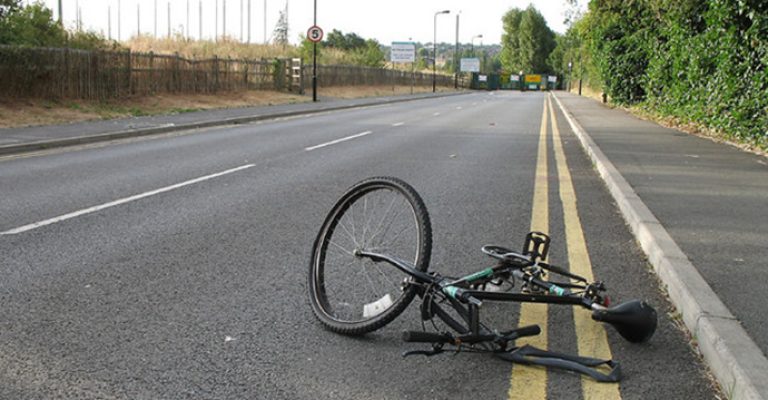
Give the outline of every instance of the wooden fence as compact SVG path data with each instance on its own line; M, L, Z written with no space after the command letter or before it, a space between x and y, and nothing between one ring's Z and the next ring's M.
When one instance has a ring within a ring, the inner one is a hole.
M427 86L432 87L432 74L428 74L417 72L366 67L354 66L318 66L318 86L323 87L367 85L380 85ZM454 77L440 74L435 76L437 86L454 86ZM311 68L305 68L304 82L311 82Z
M303 92L302 82L311 82L311 68L302 66L302 79L296 79L294 63L291 59L253 60L244 60L217 58L198 60L192 60L176 56L147 53L41 48L24 48L0 45L0 97L65 98L100 100L167 93L214 93L222 91L269 90ZM359 85L387 85L391 84L425 86L432 86L432 75L353 66L318 66L318 82L321 87ZM453 86L453 77L438 75L438 86Z

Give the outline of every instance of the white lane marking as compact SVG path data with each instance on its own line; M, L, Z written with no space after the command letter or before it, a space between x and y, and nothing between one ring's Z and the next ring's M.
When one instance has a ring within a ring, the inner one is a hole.
M440 112L436 112L432 115L434 116L438 116L442 114Z
M217 173L197 178L180 183L158 189L128 197L120 199L99 205L62 215L42 221L23 226L0 233L0 235L11 235L26 232L44 226L56 223L94 212L144 198L173 190L190 185L253 167L256 164L248 164L242 166Z
M456 110L461 110L464 108L462 106L458 106L457 105Z
M404 125L404 122L396 122L398 123L393 123L392 126L394 127L398 127Z
M373 133L372 131L366 131L357 134L338 139L329 142L323 143L318 145L305 148L305 151L310 151L339 143L349 140L364 136Z

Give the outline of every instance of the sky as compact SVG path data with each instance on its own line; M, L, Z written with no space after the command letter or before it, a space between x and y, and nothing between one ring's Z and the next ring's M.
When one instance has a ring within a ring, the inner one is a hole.
M503 29L501 18L506 11L513 7L524 8L532 3L546 19L550 29L563 34L566 28L563 24L565 7L565 0L392 0L378 1L364 0L288 0L289 39L294 45L313 23L313 13L315 1L317 5L317 24L327 33L334 29L347 33L355 33L366 39L375 39L387 45L394 41L413 41L425 43L433 41L435 12L450 10L450 14L437 15L436 37L438 42L454 43L456 39L456 19L459 15L459 39L460 43L489 44L500 44ZM138 27L145 34L155 34L155 21L154 10L157 3L157 35L162 36L168 33L168 8L170 7L171 31L186 33L188 24L190 38L197 39L200 34L200 9L202 5L202 37L213 38L216 27L218 4L218 31L221 36L225 21L223 9L226 5L226 35L239 40L241 36L241 14L243 42L248 40L247 7L249 0L61 0L66 27L74 27L77 16L76 10L80 10L83 28L109 35L111 22L111 38L124 40L136 34ZM265 25L267 39L271 38L281 10L285 9L286 0L251 0L251 43L265 42ZM58 19L58 0L42 0L45 5L54 10L54 16ZM187 4L189 4L189 22L187 25ZM120 21L118 24L118 2L120 6Z

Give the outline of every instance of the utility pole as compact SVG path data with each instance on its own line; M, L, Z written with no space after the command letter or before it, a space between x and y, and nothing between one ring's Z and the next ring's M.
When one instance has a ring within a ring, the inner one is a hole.
M202 8L202 0L199 0L199 33L198 40L202 41L203 24L202 13L203 15Z
M227 15L226 14L226 4L227 0L222 0L223 5L222 8L222 27L223 25L222 34L222 39L226 40L227 31L226 24Z
M140 3L137 3L137 35L136 33L137 38L141 35L140 26Z
M187 0L186 3L186 40L189 40L190 38L189 34L190 18L190 9L189 0Z
M313 102L317 102L317 42L313 40L313 67L312 84ZM317 26L317 0L314 0L314 19L313 26ZM287 12L287 2L286 4L286 14Z
M170 1L168 1L167 4L167 38L169 38L170 40L171 34L171 12Z
M244 5L243 0L240 0L240 41L242 44L244 37L244 19L243 15L244 9Z
M117 14L118 20L118 41L121 41L121 0L118 0L118 10Z
M251 13L252 15L251 6L251 0L248 0L247 7L247 11L248 15L247 20L248 27L247 36L247 41L250 45L251 39L251 30L252 26L251 21Z
M456 16L456 38L455 43L454 64L455 80L454 85L455 89L458 89L459 61L459 31L460 11Z
M111 5L109 5L108 8L108 39L111 40L112 40L112 31L111 12Z
M158 30L158 15L157 0L154 0L154 37L157 38Z
M219 21L218 12L218 0L216 0L215 3L215 24L214 41L217 42L218 42L218 19Z
M263 0L264 2L264 22L263 26L264 34L263 36L264 44L267 44L268 41L267 36L267 0Z
M63 11L62 0L58 0L58 21L60 26L63 27Z

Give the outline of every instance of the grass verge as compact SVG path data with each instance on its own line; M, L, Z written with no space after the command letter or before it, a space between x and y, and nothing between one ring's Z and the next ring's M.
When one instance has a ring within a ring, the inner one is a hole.
M270 91L254 91L221 93L213 95L207 94L170 94L105 101L18 99L0 99L0 128L6 128L61 124L93 120L99 120L156 115L174 114L221 108L254 107L281 104L291 104L311 101L311 89L304 95ZM431 87L389 86L354 86L346 87L318 88L318 95L321 99L334 98L356 98L399 95L414 93L431 92ZM453 91L452 88L439 88L438 91Z

